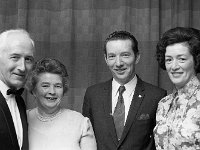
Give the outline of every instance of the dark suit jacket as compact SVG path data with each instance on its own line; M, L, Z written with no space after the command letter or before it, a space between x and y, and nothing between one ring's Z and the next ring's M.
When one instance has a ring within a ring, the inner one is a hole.
M122 136L119 142L118 142L114 124L112 114L111 115L112 109L112 103L111 105L112 99L111 97L112 93L112 80L103 83L97 84L92 86L87 89L85 94L83 106L83 115L88 117L91 121L93 126L97 143L98 150L154 150L155 148L153 134L153 129L156 123L156 113L157 107L159 100L167 94L166 91L157 87L142 81L139 77L138 80L132 102L129 111Z
M2 94L0 92L0 150L19 150L19 146L15 129L11 114L9 110L8 106ZM23 131L23 143L22 150L28 150L28 129L26 113L26 108L23 100L22 98L17 100L16 100L20 114L21 119L22 123Z

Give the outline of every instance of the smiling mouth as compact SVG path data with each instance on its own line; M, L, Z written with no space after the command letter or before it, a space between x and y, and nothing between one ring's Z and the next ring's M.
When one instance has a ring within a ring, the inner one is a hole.
M53 101L57 100L57 98L51 97L47 97L46 99Z
M115 71L120 73L125 71L127 69L115 69Z
M179 76L183 74L182 72L171 72L172 75L176 77L177 76Z
M25 78L25 75L23 74L13 74L16 76L20 78Z

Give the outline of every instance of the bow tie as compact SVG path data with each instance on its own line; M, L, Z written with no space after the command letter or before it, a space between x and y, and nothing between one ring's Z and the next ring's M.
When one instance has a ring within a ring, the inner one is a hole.
M19 96L23 93L24 89L25 88L20 88L19 90L13 89L8 89L7 91L7 95L8 95L12 94L17 96L18 95Z

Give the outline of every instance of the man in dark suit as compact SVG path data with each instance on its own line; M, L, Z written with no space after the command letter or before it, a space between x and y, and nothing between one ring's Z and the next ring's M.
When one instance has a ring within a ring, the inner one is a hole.
M33 66L34 60L33 56L34 54L34 43L27 32L21 29L17 29L13 30L9 30L4 32L0 34L0 150L28 150L28 129L26 114L26 109L25 104L21 96L23 91L23 87L26 81L27 77Z
M135 74L135 65L139 62L140 56L138 49L138 43L134 36L128 32L124 31L116 31L107 38L104 45L104 54L107 65L112 73L113 78L108 81L98 84L92 86L87 89L85 94L83 106L83 115L89 117L92 123L94 129L98 150L154 150L155 148L153 134L153 129L155 125L157 105L160 99L166 95L166 91L143 81Z

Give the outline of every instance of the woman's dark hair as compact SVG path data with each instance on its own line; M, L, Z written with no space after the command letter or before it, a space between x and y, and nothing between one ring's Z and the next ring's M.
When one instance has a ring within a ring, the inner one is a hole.
M44 58L35 63L33 70L30 75L26 85L29 91L32 93L38 81L38 76L42 73L51 73L56 74L61 76L64 89L64 94L68 89L68 75L66 67L59 61L55 59L49 58Z
M194 63L194 66L195 72L198 73L200 72L200 31L196 29L192 28L180 27L176 27L165 32L159 41L156 48L157 48L156 54L158 63L162 69L166 70L165 61L166 46L172 45L178 43L186 43L193 57L195 65Z

